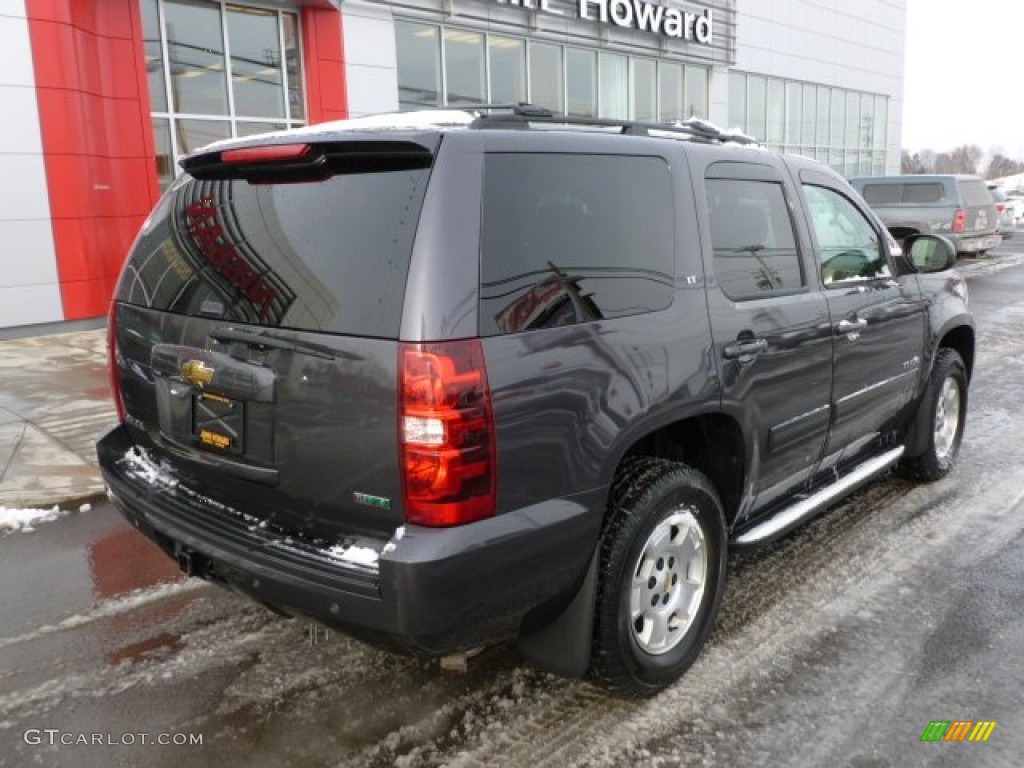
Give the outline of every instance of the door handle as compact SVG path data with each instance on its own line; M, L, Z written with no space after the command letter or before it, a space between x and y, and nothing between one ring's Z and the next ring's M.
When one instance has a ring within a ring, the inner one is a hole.
M767 350L768 346L767 339L759 339L738 341L728 345L723 349L723 354L726 359L737 359L758 354Z
M843 335L853 333L858 333L864 330L868 325L868 320L860 318L851 319L845 319L839 322L836 327L838 334Z

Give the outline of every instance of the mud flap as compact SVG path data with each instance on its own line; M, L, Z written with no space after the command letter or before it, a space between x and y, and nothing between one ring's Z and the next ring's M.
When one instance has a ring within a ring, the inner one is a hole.
M543 669L565 677L576 678L584 676L589 669L593 634L598 566L600 547L597 547L591 559L581 586L567 607L554 620L542 627L521 636L518 642L519 649L528 660Z

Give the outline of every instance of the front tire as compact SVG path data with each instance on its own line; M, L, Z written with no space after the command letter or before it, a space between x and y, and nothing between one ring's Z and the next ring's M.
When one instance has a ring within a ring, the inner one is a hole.
M652 696L676 680L694 663L711 629L720 604L726 580L727 538L722 508L714 488L704 475L682 464L642 457L629 460L621 467L612 490L609 523L602 540L591 667L591 677L620 696L635 698Z
M914 434L927 436L925 449L917 455L903 458L898 466L900 473L912 479L930 482L943 478L952 469L961 444L967 412L968 392L966 369L959 353L952 349L942 348L938 353L924 393L919 404L913 427Z

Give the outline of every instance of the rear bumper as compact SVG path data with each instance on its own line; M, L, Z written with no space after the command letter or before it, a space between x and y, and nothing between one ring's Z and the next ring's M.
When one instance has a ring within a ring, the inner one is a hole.
M1002 242L1003 237L995 233L990 234L975 236L957 236L953 239L957 253L974 253L988 250L999 246Z
M563 498L457 528L435 529L407 525L388 541L359 540L362 550L375 549L379 556L350 563L330 556L324 548L283 533L263 530L241 511L228 509L193 489L135 471L123 457L135 446L127 429L120 425L103 436L97 444L100 465L112 500L133 525L196 576L222 584L286 613L307 616L379 645L419 655L442 655L516 635L523 618L533 610L569 600L581 583L598 538L601 514L590 514L586 505Z

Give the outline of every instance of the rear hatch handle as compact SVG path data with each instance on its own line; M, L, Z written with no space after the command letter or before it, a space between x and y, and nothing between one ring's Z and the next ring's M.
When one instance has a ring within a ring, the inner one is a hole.
M363 360L362 356L346 351L338 350L304 341L282 338L263 332L250 332L228 327L216 329L210 332L209 337L220 342L230 343L235 342L266 349L270 348L275 349L296 352L323 359L330 360L341 358L351 360Z

